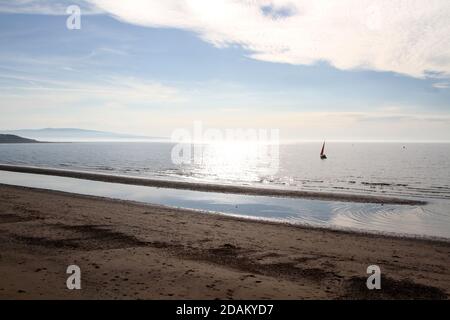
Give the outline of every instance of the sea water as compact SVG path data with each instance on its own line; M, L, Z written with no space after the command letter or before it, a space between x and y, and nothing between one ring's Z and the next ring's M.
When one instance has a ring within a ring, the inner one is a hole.
M320 160L319 155L321 143L282 144L279 148L279 171L268 170L266 165L246 152L250 149L239 145L220 146L204 145L202 162L176 165L171 161L171 151L174 145L170 143L105 142L99 143L8 144L0 145L0 163L7 164L59 168L162 179L258 186L258 187L296 189L301 190L389 196L425 200L430 204L423 206L390 206L309 200L200 193L192 191L173 190L163 196L152 197L151 193L159 196L161 191L144 192L146 196L130 199L168 205L259 218L330 227L340 227L443 237L450 238L450 144L416 143L327 143L328 160ZM7 183L6 175L0 175L0 183ZM63 181L59 178L55 180L53 188ZM26 185L27 178L21 178L21 185ZM108 184L108 190L115 190L112 184ZM118 196L113 193L102 196ZM33 186L42 187L42 183Z

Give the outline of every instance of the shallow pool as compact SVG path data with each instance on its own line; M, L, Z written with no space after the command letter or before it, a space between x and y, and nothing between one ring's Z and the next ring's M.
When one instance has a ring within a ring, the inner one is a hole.
M385 205L313 200L307 199L280 198L263 196L254 196L206 192L127 185L61 177L0 171L0 183L5 184L55 190L80 194L106 197L127 200L220 213L243 217L339 229L354 229L372 232L394 233L404 235L450 238L450 215L444 213L443 208L450 207L445 201L436 201L424 206Z

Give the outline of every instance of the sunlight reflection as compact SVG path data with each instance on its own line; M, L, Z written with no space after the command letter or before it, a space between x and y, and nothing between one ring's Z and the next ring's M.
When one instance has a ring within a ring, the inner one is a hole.
M214 180L243 181L261 182L265 179L269 179L277 172L279 163L277 146L263 143L235 142L217 142L217 143L201 145L202 149L202 161L190 168L194 176L203 177L207 176Z

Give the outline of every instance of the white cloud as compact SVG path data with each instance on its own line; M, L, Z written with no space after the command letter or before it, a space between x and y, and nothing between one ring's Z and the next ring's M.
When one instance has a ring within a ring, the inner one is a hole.
M184 101L184 98L178 88L155 82L129 77L108 77L94 83L37 78L36 77L4 73L0 75L0 79L16 80L17 84L0 85L0 95L3 99L0 103L0 108L12 103L16 108L21 106L29 108L37 104L38 106L59 105L63 103L79 103L84 101L84 105L95 107L102 105L141 106L150 106L154 104L173 103Z
M448 82L440 82L438 83L434 83L432 86L435 88L441 89L445 89L450 88L450 83Z
M235 44L240 45L249 51L249 56L255 59L274 62L297 64L311 64L321 61L326 61L337 68L345 70L360 68L381 71L390 71L415 77L431 76L437 78L450 78L450 4L448 0L342 0L336 1L320 0L137 0L16 0L0 2L0 12L7 13L52 14L64 15L68 5L76 4L80 6L83 14L108 13L123 21L143 26L180 28L196 32L202 39L219 47Z
M179 102L185 102L185 93L176 87L143 79L122 76L110 77L104 77L100 80L88 81L49 79L12 73L1 73L0 78L0 109L3 115L0 119L0 129L7 129L53 127L79 127L83 128L154 135L159 135L160 131L152 129L162 125L161 118L172 119L166 112L170 106L170 114L174 114L173 110L177 107ZM8 82L2 84L2 79L13 80L14 84ZM159 118L154 117L159 114Z
M442 77L450 77L450 0L405 0L401 1L389 0L341 0L337 1L317 0L231 0L227 1L195 0L190 1L174 0L155 1L141 0L87 0L99 8L121 20L134 24L152 27L169 27L185 29L196 32L204 40L220 47L232 44L238 44L249 50L252 58L266 61L297 64L311 64L321 61L326 61L337 68L346 70L360 68L383 71L390 71L415 77L424 77L430 74Z

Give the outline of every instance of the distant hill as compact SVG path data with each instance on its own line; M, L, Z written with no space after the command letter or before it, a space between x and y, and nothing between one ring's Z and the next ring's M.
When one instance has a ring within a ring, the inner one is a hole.
M0 143L39 143L39 141L38 141L31 139L24 138L16 135L6 134L0 134Z
M45 128L43 129L26 129L16 130L0 131L0 134L9 134L16 135L32 139L51 141L130 141L163 140L167 140L166 138L141 136L134 135L100 131L74 128Z

